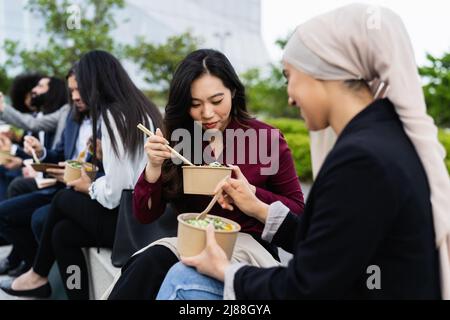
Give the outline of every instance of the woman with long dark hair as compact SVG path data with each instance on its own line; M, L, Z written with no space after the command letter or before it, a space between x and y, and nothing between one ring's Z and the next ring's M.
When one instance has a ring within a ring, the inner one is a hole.
M182 130L189 142L183 141L183 153L196 164L203 165L216 161L226 165L234 165L234 174L245 180L255 196L267 203L281 201L298 215L303 212L303 196L290 151L285 140L279 131L251 117L246 110L245 89L228 59L222 53L212 50L199 50L190 54L182 61L173 77L164 122L164 135L159 129L156 136L149 138L145 147L149 158L146 169L140 178L134 192L134 214L143 223L151 223L163 214L168 203L172 204L177 213L202 211L208 204L211 198L207 196L187 195L183 193L182 167L171 160L171 156L165 145L165 137L175 147L175 138ZM179 261L179 255L176 249L176 237L161 240L130 260L122 270L122 274L109 297L111 299L154 299L167 272L173 264ZM240 250L235 250L234 258L239 260L252 257L253 264L269 266L278 264L277 249L261 239L263 224L259 221L249 217L238 210L230 213L215 205L210 214L227 217L239 223L243 229L237 240ZM271 163L263 163L261 153L270 155ZM205 135L203 140L196 141L196 129ZM230 134L243 135L249 139L230 138ZM214 139L207 139L207 133L214 134ZM272 173L269 169L271 165L275 167Z
M73 288L65 287L69 299L89 299L89 283L87 267L81 248L90 247L112 247L114 239L119 202L123 190L133 188L146 164L147 160L143 147L145 143L144 135L136 130L136 123L143 123L152 129L161 126L161 116L155 105L136 87L118 60L109 53L102 51L93 51L84 55L76 66L75 71L78 88L82 101L89 106L93 123L92 130L93 141L101 136L102 162L105 175L92 181L84 171L80 179L68 184L73 190L63 190L56 195L52 202L48 218L43 231L37 256L32 269L14 281L9 288L2 288L8 293L19 296L49 297L51 289L47 278L52 265L56 260L65 286L70 275L70 266L77 266L81 274L80 285ZM93 142L93 159L99 151Z

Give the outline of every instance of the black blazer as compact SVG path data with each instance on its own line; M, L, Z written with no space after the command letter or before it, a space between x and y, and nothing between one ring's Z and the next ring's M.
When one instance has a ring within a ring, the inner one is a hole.
M375 102L355 117L344 130L325 162L311 191L303 216L299 218L289 213L272 242L295 255L287 268L259 269L245 266L236 273L234 284L237 299L440 299L439 269L431 207L429 187L424 169L416 152L405 132L390 100L381 100ZM379 267L380 290L374 288L376 271L371 266Z

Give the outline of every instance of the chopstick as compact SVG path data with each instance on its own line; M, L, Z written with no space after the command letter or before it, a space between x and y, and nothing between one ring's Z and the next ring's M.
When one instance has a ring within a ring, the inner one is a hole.
M212 208L216 203L223 192L223 187L224 183L228 180L228 177L226 177L221 181L219 182L216 188L217 189L220 185L220 189L217 191L212 200L204 211L200 213L201 214L197 216L196 220L204 220L209 212L210 212Z
M89 144L79 155L77 159L78 162L84 162L84 159L86 156L87 151L89 147Z
M31 149L32 155L34 160L36 164L40 164L40 160L38 158L34 149L32 147Z
M30 146L31 151L33 159L36 164L41 164L40 160L39 159L36 154L35 150ZM32 136L31 134L27 134L26 136ZM25 141L24 143L27 144L25 143L29 143Z
M195 166L191 162L180 154L175 150L168 145L165 146L176 156L184 162L182 163L184 163L190 166ZM140 123L137 127L137 128L150 137L154 135L152 132L143 125L141 124Z

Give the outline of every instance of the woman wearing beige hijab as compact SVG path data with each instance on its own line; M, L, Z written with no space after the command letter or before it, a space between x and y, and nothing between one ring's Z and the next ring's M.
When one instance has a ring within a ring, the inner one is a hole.
M450 179L443 161L445 154L437 139L437 129L427 112L411 44L401 19L388 9L356 4L344 7L315 18L299 27L288 43L284 57L285 73L289 81L288 90L291 104L299 107L310 131L320 131L330 126L338 137L335 145L325 159L312 189L302 219L297 219L279 202L268 207L253 197L243 181L231 180L223 187L229 197L221 199L222 206L230 209L234 206L266 223L263 238L295 254L287 268L262 269L229 263L216 243L213 231L209 228L207 249L200 255L183 261L211 278L200 276L190 268L178 265L169 273L160 291L160 299L197 298L222 298L217 293L222 287L224 298L231 299L430 299L450 298L449 236L450 232ZM389 87L385 99L377 99L379 88L368 84L383 83ZM314 141L320 144L322 133L317 133ZM322 154L328 150L322 143Z

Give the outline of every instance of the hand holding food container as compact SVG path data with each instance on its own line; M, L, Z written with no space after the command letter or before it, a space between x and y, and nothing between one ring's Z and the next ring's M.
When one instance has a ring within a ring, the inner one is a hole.
M57 179L57 181L61 183L65 183L64 178L64 174L65 170L66 162L61 162L56 165L56 167L53 163L53 165L47 164L41 164L40 168L33 164L33 168L41 169L44 171L41 171L49 174L49 176L50 176L56 179ZM46 166L49 165L51 166Z
M75 191L86 194L89 194L90 187L95 179L96 174L98 170L92 164L88 163L81 163L77 161L69 161L66 165L65 180L68 187L72 187Z
M182 262L187 265L196 268L198 272L219 280L224 282L224 276L226 268L230 265L230 260L240 227L236 231L234 222L226 219L213 216L209 216L204 220L198 220L194 214L179 215L178 250L182 257ZM268 205L257 199L254 191L251 186L239 170L236 174L237 179L228 179L222 184L217 187L216 191L222 194L222 189L227 195L227 197L219 197L224 201L230 201L230 198L236 206L247 215L254 217L263 222L265 222L268 212ZM202 227L204 232L199 231Z
M93 141L90 139L83 151L81 151L76 160L67 161L65 166L64 177L64 181L68 187L72 187L75 191L87 194L89 193L89 189L95 179L99 169L92 164L84 161Z
M211 223L214 228L215 237L218 244L224 251L229 260L231 259L238 234L240 232L241 228L239 224L231 220L221 217L210 215L203 220L197 219L198 213L186 213L178 216L178 224L177 249L181 256L186 257L190 257L198 255L205 249L206 243L206 229Z
M237 236L241 228L240 225L233 221L222 217L207 215L218 199L222 192L221 186L225 183L226 178L218 184L216 191L217 192L213 199L205 210L199 214L189 213L183 214L178 216L178 239L177 248L180 254L185 257L189 257L197 255L201 253L205 247L206 243L206 236L205 231L209 224L214 226L216 240L218 244L225 252L228 258L231 259Z
M203 274L223 282L224 281L225 273L226 268L230 265L230 259L219 244L216 238L216 234L213 225L209 225L206 229L206 244L205 248L199 255L190 257L182 256L181 261L188 266L196 268L199 273Z
M91 180L91 181L95 180L96 175L98 170L93 164L79 161L77 160L70 160L72 161L67 161L66 164L64 174L64 181L68 184L72 182L81 178L82 176L82 170L83 168L87 175Z
M64 181L68 184L72 182L81 178L82 177L83 169L91 181L95 180L98 170L99 169L92 164L84 161L91 145L91 140L86 146L86 148L82 151L81 151L76 160L71 160L66 162L64 174Z

